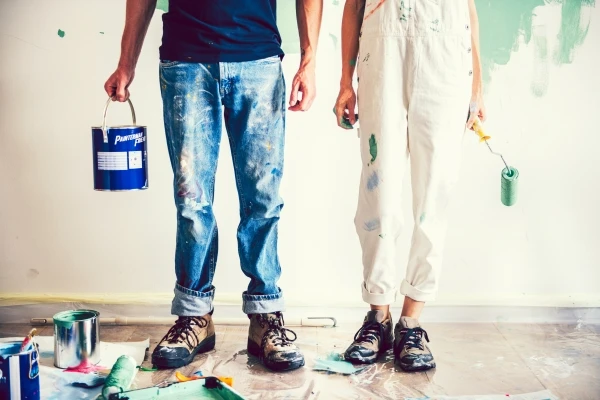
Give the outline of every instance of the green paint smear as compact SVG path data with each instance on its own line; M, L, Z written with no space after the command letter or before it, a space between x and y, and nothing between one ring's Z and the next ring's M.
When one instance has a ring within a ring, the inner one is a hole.
M53 318L54 324L60 327L70 329L74 322L82 321L91 319L100 315L97 312L88 310L76 310L74 311L64 311L56 314Z
M529 44L532 38L532 22L535 7L546 5L545 0L521 0L517 1L495 0L475 0L480 24L480 38L483 79L485 83L490 83L492 73L498 65L507 65L513 53L519 50L519 38L523 37L524 44ZM562 4L562 15L558 49L553 60L559 65L572 63L574 50L583 43L587 35L589 26L589 19L582 18L582 7L595 7L595 0L549 0L548 3Z
M369 140L369 145L370 149L369 149L371 157L371 163L372 163L376 160L377 156L378 149L377 148L377 142L374 134L372 134Z
M168 12L169 4L169 0L158 0L156 5L156 9L161 10L164 12Z
M356 60L350 60L350 64L352 67L356 66Z
M62 30L60 29L59 28L57 33L59 37L63 38L65 36L65 32Z
M562 10L561 27L558 35L559 45L555 58L555 62L559 64L568 64L572 62L574 57L573 53L575 48L582 45L588 33L589 27L589 14L586 15L582 13L582 6L591 7L595 6L595 0L563 0Z
M104 35L104 32L98 32L103 35Z
M424 212L423 212L420 217L419 221L421 222L419 223L423 223L426 217L426 213Z

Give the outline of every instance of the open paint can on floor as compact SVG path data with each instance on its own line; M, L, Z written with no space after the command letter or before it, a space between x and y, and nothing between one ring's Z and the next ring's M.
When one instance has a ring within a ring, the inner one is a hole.
M73 310L61 312L53 316L54 330L54 365L59 368L70 368L85 365L95 364L99 362L100 358L99 317L99 312L91 310Z
M147 142L146 126L136 125L135 111L130 100L127 100L131 110L133 123L129 125L107 126L106 121L107 110L112 100L109 98L105 106L102 127L92 127L93 164L94 178L94 189L100 191L126 191L148 189Z
M5 343L0 343L0 399L5 400L40 400L39 366L39 353L37 345L32 342L21 352L21 342L7 342Z

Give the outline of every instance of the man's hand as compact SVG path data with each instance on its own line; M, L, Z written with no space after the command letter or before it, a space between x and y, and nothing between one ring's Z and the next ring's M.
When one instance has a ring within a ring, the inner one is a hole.
M315 68L313 63L309 65L301 65L293 80L291 90L289 106L290 104L289 110L294 111L307 111L311 106L316 96Z
M130 94L128 88L132 82L135 74L134 69L125 67L118 67L116 71L110 76L104 85L104 89L112 100L115 101L124 102L129 99Z

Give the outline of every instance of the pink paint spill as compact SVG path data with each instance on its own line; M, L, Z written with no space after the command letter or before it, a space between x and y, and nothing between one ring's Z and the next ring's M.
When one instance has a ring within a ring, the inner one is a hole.
M87 360L83 360L80 364L74 367L70 367L65 369L64 372L77 372L86 374L91 373L103 371L108 371L108 368L94 364L91 363Z

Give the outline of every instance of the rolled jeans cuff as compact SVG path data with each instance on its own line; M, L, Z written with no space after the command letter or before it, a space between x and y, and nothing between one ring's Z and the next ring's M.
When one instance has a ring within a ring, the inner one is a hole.
M280 289L279 293L264 295L254 295L248 294L246 290L242 295L243 303L242 309L245 314L259 314L279 312L285 311L285 304L282 291Z
M175 296L172 302L171 314L179 316L203 316L213 311L213 302L215 290L213 286L208 292L200 292L189 289L177 284L176 285L174 291Z

